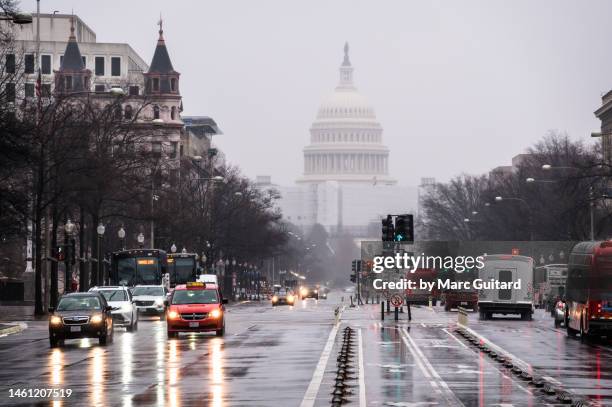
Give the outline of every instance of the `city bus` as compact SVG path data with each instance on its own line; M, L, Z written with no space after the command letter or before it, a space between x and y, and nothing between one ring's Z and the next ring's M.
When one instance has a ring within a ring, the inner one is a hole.
M582 242L575 245L570 255L568 266L568 274L565 291L566 299L565 321L568 336L574 336L579 332L582 338L592 335L610 335L612 331L612 240L602 242Z
M164 276L167 272L167 255L165 251L157 249L132 249L123 251L113 252L112 257L110 279L110 285L117 285L134 286L139 284L144 285L162 285Z
M168 272L170 280L170 287L173 287L177 285L196 281L198 273L198 263L197 265L198 255L194 253L171 253L167 255Z
M479 315L481 320L491 319L494 314L519 314L523 320L531 320L533 313L533 285L534 267L533 258L517 255L498 254L484 256L484 267L479 270L479 278L482 282L487 284L486 288L479 289L478 300ZM520 286L513 288L504 288L512 283ZM504 287L494 288L499 281Z

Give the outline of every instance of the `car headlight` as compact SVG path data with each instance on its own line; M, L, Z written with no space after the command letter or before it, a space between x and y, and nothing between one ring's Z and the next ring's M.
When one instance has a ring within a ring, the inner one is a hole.
M176 311L169 311L167 315L168 319L177 319L179 315L178 314Z
M218 309L214 309L210 314L211 317L216 319L220 317L221 315L221 311Z
M156 299L154 303L157 306L163 306L164 304L164 300L160 299Z
M314 293L317 294L318 292L318 290L314 290Z
M57 316L52 316L50 319L50 324L53 325L58 325L62 323L62 321L61 317Z
M293 295L289 295L288 297L287 295L287 300L288 302L292 302L294 301L294 297Z
M308 290L306 289L302 289L301 291L301 295L304 296L308 294Z
M278 295L277 297L276 295L272 297L272 302L277 302L278 300Z
M96 324L98 324L102 322L102 316L98 314L97 314L91 317L91 323Z

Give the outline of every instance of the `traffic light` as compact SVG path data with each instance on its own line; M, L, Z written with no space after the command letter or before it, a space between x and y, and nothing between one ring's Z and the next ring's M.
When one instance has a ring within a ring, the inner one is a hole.
M401 242L407 241L408 242L413 242L414 240L413 215L409 214L404 215L398 215L396 219L395 224L393 239L394 241Z
M382 241L393 241L394 239L394 229L393 220L391 215L387 215L386 219L382 219Z
M352 263L352 268L351 266L352 273L350 276L350 281L354 283L356 282L356 275L358 268L358 260L353 260Z

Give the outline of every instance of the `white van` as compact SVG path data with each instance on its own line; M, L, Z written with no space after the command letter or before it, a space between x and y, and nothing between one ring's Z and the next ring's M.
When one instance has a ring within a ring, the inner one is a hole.
M531 320L533 312L533 259L529 257L516 255L486 255L484 259L484 267L479 270L479 278L484 284L497 281L501 283L516 283L520 281L520 288L507 288L502 289L492 288L484 288L479 290L478 299L479 314L481 320L491 319L493 314L519 314L523 320Z
M214 284L218 286L218 280L217 275L213 274L202 274L198 276L197 281L210 284Z

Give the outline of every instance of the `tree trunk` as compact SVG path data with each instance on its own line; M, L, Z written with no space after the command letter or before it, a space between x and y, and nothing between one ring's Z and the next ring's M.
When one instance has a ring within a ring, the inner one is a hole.
M80 217L79 222L79 291L84 292L88 290L89 286L89 278L85 261L85 249L86 245L85 236L85 213L82 207L79 210Z
M97 235L96 229L99 222L99 217L98 213L92 213L91 216L92 220L92 224L90 236L90 239L92 251L92 258L97 259L91 265L91 282L92 286L98 285L99 279L98 271L100 266L99 245L99 239Z

